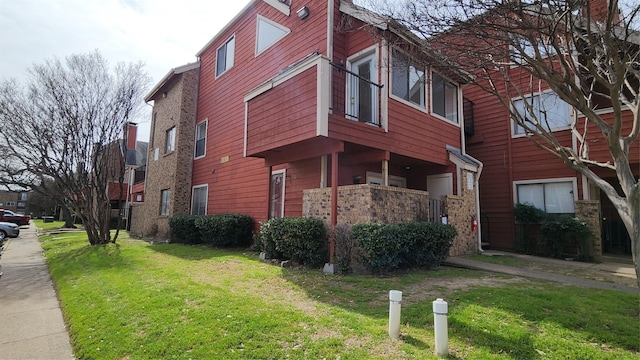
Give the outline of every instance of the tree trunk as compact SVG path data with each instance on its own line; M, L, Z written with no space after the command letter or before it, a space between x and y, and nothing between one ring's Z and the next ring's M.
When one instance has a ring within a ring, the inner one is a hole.
M63 217L65 223L62 228L76 228L70 209L66 206L62 206L61 209Z

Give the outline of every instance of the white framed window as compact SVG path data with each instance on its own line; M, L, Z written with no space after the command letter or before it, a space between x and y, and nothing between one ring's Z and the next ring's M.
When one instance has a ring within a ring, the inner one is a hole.
M217 49L216 68L216 77L220 76L225 72L230 69L234 66L235 46L235 35L233 35L222 45Z
M575 202L577 199L577 183L576 178L559 178L555 179L547 179L518 181L514 182L514 198L517 204L529 204L548 213L563 213L570 214L575 213Z
M170 202L170 198L171 190L169 189L168 189L161 190L160 208L159 212L160 216L168 216L169 214Z
M26 201L28 196L27 193L23 193L25 192L21 193L20 192L19 199L21 201Z
M458 113L459 105L458 86L437 73L432 71L431 74L431 113L438 116L455 123L459 123L459 115Z
M378 79L378 74L377 47L373 46L351 56L347 60L347 68L351 73L347 75L346 84L345 114L347 114L347 118L361 122L379 125L378 105L379 89L377 85Z
M176 131L175 127L173 127L166 131L165 148L165 154L173 152L175 149L175 137Z
M207 213L208 189L208 185L200 185L198 186L194 186L192 190L192 194L191 215L206 215Z
M521 35L512 35L511 39L510 50L510 57L512 64L516 66L521 65L526 65L529 58L533 59L537 59L536 50L541 58L543 58L557 54L556 50L547 39L543 39L528 38ZM536 41L532 42L532 39Z
M195 145L195 152L194 156L196 159L205 156L206 150L207 121L206 119L197 125L196 124Z
M270 218L279 218L284 217L285 193L286 169L281 170L273 171L271 177L270 202Z
M392 49L391 94L391 95L396 98L408 103L413 106L416 106L424 110L426 109L426 96L425 73L424 69L411 60L409 56L396 49Z
M512 100L513 111L533 127L538 123L542 125L545 130L549 131L563 130L569 128L572 120L569 105L558 97L555 92L550 91ZM527 131L522 127L513 120L513 135L524 135Z
M383 178L382 173L378 173L366 171L366 183L370 185L383 185ZM406 188L406 178L396 176L392 175L389 175L389 186L394 187L402 188Z
M291 31L290 29L268 19L262 16L258 15L257 18L256 44L255 55L256 57L263 52L283 38L288 35Z
M15 202L11 201L8 201L6 204L6 206L8 206L12 207L16 205Z

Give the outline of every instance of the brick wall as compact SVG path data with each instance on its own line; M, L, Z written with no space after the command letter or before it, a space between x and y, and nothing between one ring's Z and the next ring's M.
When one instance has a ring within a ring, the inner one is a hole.
M458 235L454 240L453 245L448 255L455 256L478 253L478 235L477 231L473 231L471 226L472 222L472 218L476 213L476 198L475 193L477 190L475 186L475 177L477 174L463 169L462 174L462 193L459 195L450 195L445 197L445 212L448 216L448 223L452 225L456 228ZM469 189L467 181L469 173L473 178L473 189Z
M161 241L169 239L169 233L168 218L176 214L190 214L191 188L191 183L196 117L197 90L199 69L194 69L174 76L161 91L167 95L155 98L152 119L145 185L145 198L143 204L138 204L134 207L130 234L146 238L154 238ZM160 216L160 196L163 189L171 190L170 199L169 216ZM175 150L169 153L165 153L166 132L174 125L176 129L175 140ZM158 159L155 160L155 148L159 149Z
M424 191L375 185L351 185L338 187L338 223L353 224L370 222L389 223L409 222L418 220L427 221L429 213L428 193ZM331 211L331 188L321 188L304 190L303 199L303 216L322 219L327 223L330 223Z
M580 219L586 222L593 234L593 254L596 260L602 257L602 248L600 206L600 202L596 200L581 200L575 202L575 216Z

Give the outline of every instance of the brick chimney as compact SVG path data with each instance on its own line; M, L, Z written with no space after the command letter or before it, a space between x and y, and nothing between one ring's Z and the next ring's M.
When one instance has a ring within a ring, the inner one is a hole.
M596 21L601 22L606 22L610 9L613 13L613 19L612 23L617 25L620 21L620 14L618 4L618 0L588 0L587 5L583 8L582 13L585 19L589 18Z
M124 134L124 139L126 139L126 148L129 149L133 150L136 148L137 134L137 124L135 123L129 122L125 125Z

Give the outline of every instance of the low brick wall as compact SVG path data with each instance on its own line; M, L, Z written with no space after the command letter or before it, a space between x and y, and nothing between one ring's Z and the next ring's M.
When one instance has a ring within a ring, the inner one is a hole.
M600 206L600 202L596 200L581 200L575 202L575 216L580 219L586 222L593 234L593 255L597 261L602 256L602 246L601 227Z
M428 192L410 189L361 184L338 187L338 210L337 219L338 223L353 224L372 222L385 223L395 223L415 221L427 221L429 216L429 205ZM331 216L331 188L305 189L303 196L303 216L321 219L329 224Z

